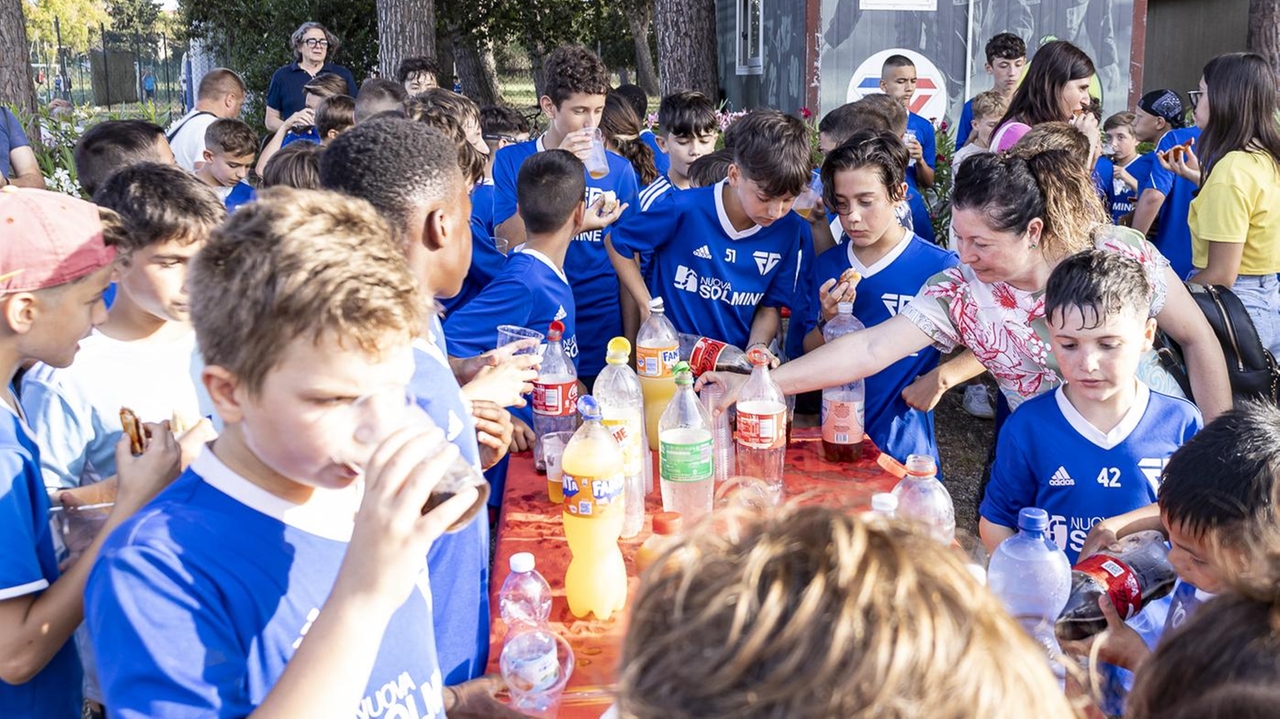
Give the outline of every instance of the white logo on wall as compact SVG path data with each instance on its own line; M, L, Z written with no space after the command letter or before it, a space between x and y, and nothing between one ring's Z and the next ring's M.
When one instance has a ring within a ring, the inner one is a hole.
M905 55L915 64L918 78L916 90L910 101L910 111L932 121L940 120L945 117L947 109L947 95L945 78L932 61L918 52L900 48L890 48L871 55L855 70L848 87L846 101L853 102L869 95L883 92L879 85L883 63L890 55Z
M768 274L780 262L781 256L779 253L775 253L762 251L757 251L752 254L755 261L759 272L762 276Z

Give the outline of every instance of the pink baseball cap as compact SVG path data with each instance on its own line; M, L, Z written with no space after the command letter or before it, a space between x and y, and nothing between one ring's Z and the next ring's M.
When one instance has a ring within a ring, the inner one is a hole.
M104 267L115 259L116 251L104 243L104 232L97 205L64 194L9 185L0 189L0 293L41 290L72 282Z

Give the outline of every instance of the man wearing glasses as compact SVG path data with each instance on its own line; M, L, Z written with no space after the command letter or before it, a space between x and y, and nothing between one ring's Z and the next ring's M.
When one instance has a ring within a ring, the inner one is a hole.
M349 95L353 97L358 93L354 75L345 67L326 61L331 52L336 52L340 45L338 38L317 22L305 22L291 35L291 40L295 61L276 70L271 79L266 98L267 107L264 123L269 130L275 132L284 120L305 107L305 85L318 75L325 73L334 73L347 81Z

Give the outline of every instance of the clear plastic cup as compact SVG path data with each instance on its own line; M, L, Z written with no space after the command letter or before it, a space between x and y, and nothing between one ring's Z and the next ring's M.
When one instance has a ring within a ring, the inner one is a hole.
M539 440L542 446L542 455L545 463L548 487L548 495L551 502L555 504L562 504L564 499L562 482L563 470L561 464L561 459L565 448L573 436L574 432L565 431L548 433Z
M807 186L797 198L793 205L793 209L799 214L807 220L811 218L812 213L817 205L820 198L818 194L811 186Z
M590 136L592 143L588 156L584 159L584 163L591 177L595 179L600 179L608 175L609 168L603 134L598 127L590 127L581 130Z
M538 331L515 325L504 324L497 327L497 347L502 347L514 342L526 339L536 339L540 345L545 339L545 335ZM540 354L539 350L534 347L514 353L518 354Z
M97 537L114 507L114 502L104 502L92 504L66 506L58 504L50 509L53 522L66 552L61 564L69 567L90 545Z
M508 255L510 248L510 242L508 239L500 237L494 237L493 239L495 247L501 254Z
M736 449L734 440L731 413L727 411L716 415L715 410L724 395L724 386L719 384L706 384L700 392L700 399L712 419L713 453L713 469L715 486L719 487L730 477L736 475Z

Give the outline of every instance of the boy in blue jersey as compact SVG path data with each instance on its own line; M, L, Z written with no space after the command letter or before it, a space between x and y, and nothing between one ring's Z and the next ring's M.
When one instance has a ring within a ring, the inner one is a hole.
M908 156L904 145L893 133L862 131L828 154L823 166L823 184L827 205L836 211L847 242L824 252L817 260L815 303L805 326L813 328L805 338L805 349L810 351L824 343L821 327L836 315L838 302L853 302L853 314L869 328L893 317L932 275L959 263L956 255L919 238L897 222L894 207L905 200L905 172ZM903 462L912 453L938 457L932 414L910 408L900 395L919 376L936 369L940 352L931 348L901 360L866 380L865 428L868 435L880 450ZM842 281L841 276L851 268L861 275L860 284Z
M1026 507L1040 507L1051 515L1050 537L1074 564L1092 527L1103 519L1144 507L1156 500L1161 470L1170 455L1196 432L1203 422L1193 404L1153 392L1135 377L1143 353L1151 347L1157 323L1148 314L1151 286L1138 262L1116 253L1088 249L1064 260L1051 272L1045 292L1045 311L1053 353L1065 381L1059 389L1026 402L1007 420L999 436L990 482L980 508L980 534L989 552L1015 532L1017 512Z
M494 218L498 236L508 239L512 248L525 241L525 231L517 210L517 177L521 164L532 154L548 149L566 149L582 159L588 158L592 142L589 130L598 126L610 87L608 72L600 58L580 46L563 46L549 53L543 64L547 83L538 104L549 119L548 129L539 139L502 149L494 162ZM608 340L623 333L619 283L603 241L615 227L600 224L598 213L591 211L609 193L622 204L624 220L639 212L637 177L629 162L612 151L606 151L609 171L603 178L585 176L587 211L583 229L570 246L564 268L578 306L579 376L588 389L604 366Z
M132 455L127 437L115 444L117 466L115 503L96 537L68 567L59 568L50 521L50 497L42 480L40 454L32 427L28 426L12 388L18 369L33 361L66 368L76 355L79 340L107 317L102 298L114 269L115 243L124 239L124 228L118 216L79 199L42 190L7 187L0 191L0 344L4 420L0 431L0 635L0 715L8 719L76 719L82 712L81 689L82 671L75 644L68 640L84 618L84 584L106 536L157 494L179 471L179 449L165 423L145 425L151 439L140 456Z
M1124 515L1108 518L1094 527L1084 552L1096 551L1136 531L1155 530L1166 534L1171 545L1169 560L1179 576L1163 632L1180 628L1203 603L1243 577L1267 575L1251 565L1256 550L1274 538L1274 500L1280 463L1280 411L1273 405L1248 402L1218 416L1171 456L1163 471L1158 503ZM1109 628L1099 652L1102 660L1136 671L1151 653L1147 643L1124 624L1109 601L1099 601ZM1075 654L1088 655L1090 643L1071 648Z
M668 149L663 145L660 138L649 127L649 112L648 108L649 98L644 89L634 84L623 84L612 90L621 96L632 108L641 124L640 139L652 149L654 156L654 165L661 177L669 174L671 162ZM660 128L666 134L665 126L659 121Z
M880 86L883 93L896 100L908 111L907 131L904 135L911 162L907 171L907 182L915 189L933 187L936 162L936 137L934 128L931 122L911 111L911 98L915 93L917 81L917 70L912 60L902 55L891 55L883 62Z
M773 340L780 325L780 308L793 303L801 250L812 243L808 222L790 211L795 199L809 183L811 170L808 131L800 120L772 110L757 110L734 123L733 161L725 180L713 186L666 194L648 211L623 220L608 240L610 255L619 278L646 315L650 296L663 296L667 315L679 332L700 334L743 347ZM648 287L641 274L637 254L652 253L652 279ZM579 318L580 335L586 333Z
M1139 155L1137 151L1138 141L1134 132L1135 114L1125 111L1109 116L1102 126L1106 144L1112 152L1099 157L1095 170L1102 182L1105 193L1104 201L1114 224L1127 224L1133 213L1137 197L1138 177L1149 171L1151 159L1148 155Z
M252 128L242 121L234 119L219 119L211 124L205 134L206 148L203 154L204 163L195 173L196 177L212 188L225 205L228 211L233 211L241 205L253 200L255 196L254 188L245 181L257 153L257 138Z
M907 178L908 190L905 206L900 206L898 210L900 223L928 242L934 242L936 237L929 209L923 197L911 178L909 166ZM881 115L889 125L890 131L903 138L908 126L909 114L905 106L899 101L886 94L871 94L855 103Z
M690 187L689 169L697 159L714 151L719 135L719 125L714 103L700 92L683 91L664 96L659 105L659 125L661 134L656 141L669 159L668 171L662 172L657 180L641 190L639 197L641 211L647 211L662 194L673 189L684 190Z
M985 71L992 76L993 84L992 89L1002 96L1007 107L1021 80L1026 60L1026 43L1021 37L1005 31L990 38L984 48L986 58ZM957 124L956 148L964 147L968 142L973 131L973 97L964 103L960 118Z
M402 401L415 368L410 342L426 325L429 305L386 224L367 203L337 194L275 188L220 227L193 263L189 279L193 321L206 365L202 378L226 428L183 476L108 540L86 588L86 607L108 711L114 717L170 716L243 717L268 708L285 716L348 717L355 711L437 717L494 703L484 682L445 691L436 654L428 556L432 543L479 498L471 487L424 513L429 494L458 453L440 429L400 428L376 446L359 432ZM387 403L357 401L369 397L386 398Z
M480 109L480 120L483 139L489 149L483 180L472 190L472 221L482 227L487 235L493 238L495 230L493 219L493 199L494 193L493 170L494 160L498 152L507 147L527 140L529 135L528 123L515 109L505 106L486 106Z
M1148 235L1152 242L1170 262L1175 274L1184 279L1191 271L1191 239L1188 217L1190 203L1198 189L1195 184L1163 168L1156 159L1157 154L1198 140L1201 130L1195 126L1185 128L1184 107L1179 94L1167 88L1146 93L1139 101L1135 116L1135 136L1138 141L1154 143L1155 147L1145 168L1134 177L1138 180L1137 199L1131 226Z
M585 182L582 162L565 150L548 150L532 156L523 163L517 181L519 212L526 231L526 241L521 249L513 254L500 274L470 303L446 319L445 328L453 352L460 356L479 354L496 347L499 325L512 324L544 332L553 320L564 323L563 344L566 355L577 365L581 357L575 298L564 270L566 257L574 237L580 232L586 214L598 210L586 207L584 202ZM532 408L527 405L513 410L517 451L527 449L532 437ZM495 493L501 498L504 474L495 480ZM611 222L621 213L620 206L615 206L606 220Z
M459 169L456 143L423 124L400 118L381 118L360 124L334 141L321 161L322 184L368 200L389 223L420 286L436 293L456 292L466 274L471 243L466 200L468 186ZM531 391L537 356L513 355L510 347L451 363L447 358L450 350L438 318L432 315L413 345L414 377L410 389L423 407L468 460L486 469L500 462L512 438L511 418L503 407L522 403L521 391ZM447 685L482 674L487 660L489 623L488 586L489 526L478 521L435 542L428 557L436 613L435 626L437 648Z

